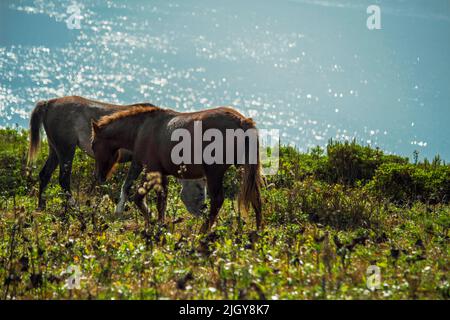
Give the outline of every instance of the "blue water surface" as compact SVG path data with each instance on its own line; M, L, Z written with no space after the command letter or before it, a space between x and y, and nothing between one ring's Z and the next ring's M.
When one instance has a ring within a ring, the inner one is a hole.
M329 139L353 139L379 147L386 151L412 157L413 150L418 150L421 156L430 158L439 153L445 159L450 159L450 64L450 2L445 0L376 1L356 0L236 0L220 1L206 0L114 1L92 0L85 1L1 0L0 8L0 126L27 126L30 111L38 100L67 95L77 95L118 103L147 101L179 110L197 110L222 105L231 105L257 121L259 128L280 128L282 143L295 145L302 151L317 145L325 145ZM374 2L381 8L382 29L370 31L366 26L367 7ZM80 29L70 29L68 7L75 4L80 10Z

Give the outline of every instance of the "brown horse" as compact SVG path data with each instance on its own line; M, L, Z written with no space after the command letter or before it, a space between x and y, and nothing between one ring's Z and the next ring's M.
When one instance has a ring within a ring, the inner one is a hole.
M183 179L198 179L206 176L208 192L211 200L209 216L202 226L201 232L205 233L212 227L224 200L223 180L225 172L232 165L243 165L243 176L239 199L239 208L246 212L251 204L255 212L257 228L260 229L262 220L260 190L261 181L259 155L259 146L256 132L256 147L251 153L251 142L249 137L239 141L235 136L230 135L232 139L219 139L220 135L228 138L228 131L235 131L246 132L251 130L256 131L255 123L231 108L223 107L198 112L184 113L156 107L138 106L100 118L98 122L92 121L92 148L96 162L96 175L101 182L106 179L109 172L114 166L119 156L118 150L123 149L133 150L133 161L145 167L147 171L159 173L162 177L161 181L162 191L158 199L158 217L160 221L164 220L164 213L167 194L167 176L171 175ZM192 136L200 134L203 138L199 145L197 137L181 141L188 146L183 152L183 161L174 161L174 150L180 149L180 143L176 142L180 129ZM201 156L211 149L211 144L205 140L212 141L212 137L206 138L207 132L214 131L214 143L216 147L214 153L215 161L211 161L203 158L192 161L186 160L189 154L194 154L194 158ZM135 198L135 202L143 214L148 225L151 215L145 202L145 192L138 192Z
M59 183L64 191L71 200L70 182L73 158L77 146L93 158L93 152L91 148L91 119L97 120L104 116L129 109L135 106L154 106L150 103L146 103L127 105L116 105L92 100L77 96L67 96L38 102L31 115L30 122L30 133L29 162L33 161L37 153L40 141L40 130L42 125L47 135L49 147L49 154L45 164L39 174L40 181L39 190L39 209L45 209L45 201L43 194L52 174L59 164ZM181 198L189 212L198 215L203 210L205 194L204 182L200 180L181 180L182 187ZM135 163L130 168L121 190L120 200L116 208L116 214L122 213L133 182L140 174L142 167ZM121 149L119 162L127 162L132 160L132 151Z

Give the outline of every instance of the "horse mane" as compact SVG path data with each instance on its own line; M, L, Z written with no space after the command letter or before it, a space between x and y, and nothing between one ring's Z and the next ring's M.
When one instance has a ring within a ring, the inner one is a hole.
M220 107L216 109L219 110L229 115L234 118L238 121L240 121L242 127L246 130L250 128L255 128L256 124L252 118L248 118L241 114L240 112L233 108L224 106L225 107Z
M120 119L137 115L147 113L149 113L162 110L161 108L148 104L149 105L143 104L145 105L136 105L131 108L121 111L116 112L109 115L103 116L97 123L99 127L102 127L107 125Z
M111 123L123 118L131 117L137 115L152 113L158 111L165 110L161 108L150 104L137 104L135 105L131 105L131 108L116 112L109 115L103 116L97 123L98 127L103 127L108 125ZM222 112L230 116L239 122L242 127L246 130L250 128L255 128L256 124L252 118L248 118L242 115L241 113L234 109L229 107L218 107L218 108L202 111L204 112L194 112L193 118L196 120L202 120L209 114L216 112Z

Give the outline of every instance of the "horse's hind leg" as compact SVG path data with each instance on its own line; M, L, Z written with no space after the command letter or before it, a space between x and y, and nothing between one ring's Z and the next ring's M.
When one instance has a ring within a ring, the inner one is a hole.
M168 180L166 176L162 176L161 180L161 184L162 190L158 192L157 193L157 201L158 219L160 222L164 222L165 212L167 204L168 181Z
M207 173L207 181L208 191L211 200L210 205L210 211L209 216L202 226L200 230L203 234L210 230L214 223L222 205L224 201L224 197L223 180L224 173L219 171L219 172L212 174Z
M262 230L262 210L261 205L262 207L260 195L258 192L258 196L252 202L252 206L254 210L255 213L257 230L259 231Z
M59 175L59 182L62 189L66 195L69 201L74 202L71 193L71 188L70 184L71 178L72 164L75 153L76 146L70 146L58 155L59 159L60 170Z
M49 150L49 154L45 164L39 174L40 183L39 188L38 205L38 209L41 210L45 209L46 203L45 204L45 199L43 197L43 193L50 180L52 174L56 168L58 164L58 158L56 153L52 147L50 145Z
M142 166L138 164L139 163L133 161L130 166L126 179L121 189L120 199L116 207L115 214L118 215L122 214L124 209L125 204L129 196L130 190L134 182L142 171Z

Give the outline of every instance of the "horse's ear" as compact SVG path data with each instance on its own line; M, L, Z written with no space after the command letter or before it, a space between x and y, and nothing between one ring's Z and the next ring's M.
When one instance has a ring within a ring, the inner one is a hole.
M92 130L94 134L98 134L100 130L100 128L96 121L93 119L91 119L91 122Z

